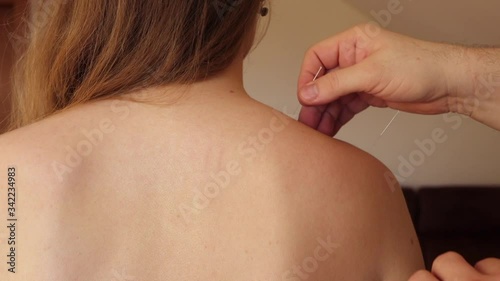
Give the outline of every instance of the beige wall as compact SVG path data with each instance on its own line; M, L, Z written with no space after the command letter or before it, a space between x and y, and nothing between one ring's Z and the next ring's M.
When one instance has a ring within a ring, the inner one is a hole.
M370 109L358 116L346 127L342 130L338 137L369 152L385 163L391 170L403 180L404 185L413 186L453 184L480 184L487 185L500 184L500 133L465 118L445 119L441 116L420 116L404 113L399 116L382 138L377 141L377 137L395 113L391 110L377 109ZM390 0L363 1L317 0L313 1L295 0L271 0L273 4L271 25L264 39L247 61L246 78L247 90L257 99L280 110L287 108L290 113L297 108L296 93L296 81L303 54L309 46L354 24L371 20L370 11L384 9ZM417 1L401 0L403 11L398 15L393 16L387 28L423 39L473 44L500 44L500 32L497 27L500 21L497 16L500 6L498 1L456 1L449 0L441 1L421 0ZM431 138L434 131L444 134L446 140L441 144L436 144L436 149L427 155L420 150L415 142ZM410 161L407 170L400 170L401 162Z

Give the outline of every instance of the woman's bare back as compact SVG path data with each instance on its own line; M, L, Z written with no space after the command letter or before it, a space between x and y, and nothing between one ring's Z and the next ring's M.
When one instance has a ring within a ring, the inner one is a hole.
M197 98L171 106L159 107L118 100L102 101L80 106L0 137L0 168L6 176L8 166L16 168L17 218L15 274L8 272L9 265L4 262L0 274L0 280L246 280L405 280L415 271L423 267L419 247L401 192L386 183L386 168L370 156L349 145L323 136L287 117L243 95L234 94ZM5 260L9 246L3 241L8 234L4 227L0 249ZM7 202L4 176L1 200Z

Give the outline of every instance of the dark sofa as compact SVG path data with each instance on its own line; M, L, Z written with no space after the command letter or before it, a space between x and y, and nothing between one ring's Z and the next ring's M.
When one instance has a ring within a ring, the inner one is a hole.
M471 264L488 257L495 257L500 258L500 186L498 187L429 187L416 190L408 188L403 188L404 193L410 213L419 237L426 265L430 269L433 260L439 255L448 251L455 251L463 255Z

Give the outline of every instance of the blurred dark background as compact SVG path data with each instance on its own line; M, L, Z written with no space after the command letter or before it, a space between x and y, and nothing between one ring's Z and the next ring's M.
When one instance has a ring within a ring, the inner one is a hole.
M500 258L500 187L489 187L471 186L457 187L449 186L416 189L404 188L404 193L410 213L419 238L427 268L432 267L432 261L439 255L448 251L454 251L463 255L469 263L473 264L485 258L492 257Z

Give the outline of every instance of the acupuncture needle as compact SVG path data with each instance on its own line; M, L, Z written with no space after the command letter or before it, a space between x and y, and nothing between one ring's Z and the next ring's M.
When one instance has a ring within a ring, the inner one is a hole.
M314 77L312 81L315 81L318 77L320 73L323 69L323 67L321 66L318 71Z
M399 114L400 114L400 110L397 111L397 112L386 127L385 128L380 135L381 136L383 135L394 121Z
M400 111L399 109L393 117L388 124L381 133L380 136L384 136L383 135L388 129L395 120L400 113ZM318 77L323 68L322 65L317 72L313 79L314 82Z
M312 81L315 82L313 81L317 81L316 80L323 69L323 66L321 66L314 77ZM300 104L294 112L294 116L296 116L297 115L299 110L300 110Z

